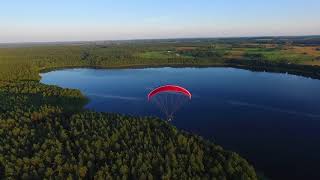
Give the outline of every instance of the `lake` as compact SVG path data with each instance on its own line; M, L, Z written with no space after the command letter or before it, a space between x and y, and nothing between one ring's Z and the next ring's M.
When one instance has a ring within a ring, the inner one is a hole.
M202 136L222 146L226 149L237 152L255 166L256 170L263 172L268 177L279 179L319 179L320 145L320 80L286 74L262 72L254 72L246 70L231 68L154 68L132 69L64 69L41 74L42 78L41 82L46 84L55 85L66 88L73 88L81 90L90 100L86 107L96 111L125 113L132 115L165 117L155 105L147 101L147 94L156 87L167 84L176 84L187 88L193 95L192 100L184 105L175 115L172 124L179 128Z

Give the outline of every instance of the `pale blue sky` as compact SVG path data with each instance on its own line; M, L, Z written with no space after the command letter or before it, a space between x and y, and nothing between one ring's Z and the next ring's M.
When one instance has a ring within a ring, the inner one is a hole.
M205 37L255 36L284 35L311 35L320 34L320 0L28 0L24 1L20 0L8 0L0 2L0 42L32 42L55 41L100 40L155 38Z

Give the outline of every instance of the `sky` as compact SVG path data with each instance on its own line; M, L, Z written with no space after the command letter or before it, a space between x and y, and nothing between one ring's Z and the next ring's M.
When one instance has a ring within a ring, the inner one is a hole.
M30 0L26 1L18 0L3 0L0 4L0 43L15 42L45 42L68 41L113 40L140 39L179 38L206 37L240 37L247 36L320 35L320 0Z

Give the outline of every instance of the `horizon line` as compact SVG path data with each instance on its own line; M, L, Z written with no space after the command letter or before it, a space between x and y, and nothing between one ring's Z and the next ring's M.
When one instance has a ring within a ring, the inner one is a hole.
M104 42L110 42L139 41L158 40L173 40L192 39L225 39L244 38L271 38L292 37L315 37L319 36L320 38L320 34L312 34L308 35L261 35L254 36L256 35L250 36L227 36L203 37L199 36L191 37L178 37L158 38L135 38L121 39L117 39L111 40L113 39L95 40L73 40L59 41L61 40L53 41L27 41L7 42L0 42L0 45L20 44L52 44L71 43L85 43Z

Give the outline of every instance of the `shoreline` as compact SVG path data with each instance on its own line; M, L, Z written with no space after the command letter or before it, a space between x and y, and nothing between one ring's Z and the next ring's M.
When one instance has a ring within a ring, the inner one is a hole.
M162 68L166 67L177 68L207 68L222 67L226 67L242 69L257 72L281 73L285 73L293 75L301 76L306 78L310 78L320 80L320 66L309 65L291 64L259 65L261 66L255 65L242 64L232 63L226 63L200 64L194 65L196 64L190 64L169 63L165 64L138 64L124 65L102 66L79 65L71 66L63 66L43 68L39 70L39 74L58 70L69 69L83 68L98 69L133 69L156 68Z

